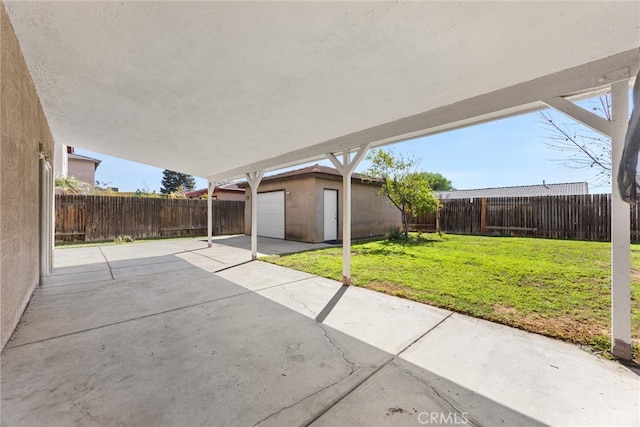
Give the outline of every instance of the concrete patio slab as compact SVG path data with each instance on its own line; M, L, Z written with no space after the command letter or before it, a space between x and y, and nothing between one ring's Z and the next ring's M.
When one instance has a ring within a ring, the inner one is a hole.
M217 271L222 268L228 265L217 260L211 258L203 254L198 250L194 251L180 253L175 255L176 257L185 261L189 263L193 266L197 267L208 272L213 272Z
M317 322L253 293L220 300L6 350L3 355L2 392L2 425L9 425L253 425L272 419L284 411L296 414L295 425L301 425L316 417L326 406L326 401L310 406L309 399L347 381L353 387L352 376L375 367L369 363L374 360L381 364L389 356L371 348L366 361L359 360L346 349L338 348ZM348 336L342 340L356 341Z
M106 269L101 269L85 271L82 269L75 269L75 271L65 274L55 268L53 271L54 275L44 278L44 287L51 287L71 285L85 283L99 282L113 280L113 276L107 265L105 263Z
M67 248L63 246L61 248L57 248L54 252L54 264L57 270L66 267L72 267L77 268L85 265L98 264L102 264L106 261L104 256L100 247L97 246L89 247Z
M262 262L252 262L216 273L221 277L253 291L257 291L263 289L295 282L316 277L311 274L289 269L275 265Z
M452 312L358 287L349 287L342 298L329 314L324 323L346 334L392 354L397 354L412 343L444 320Z
M159 274L189 269L194 268L192 264L175 256L161 256L156 258L145 258L145 260L149 262L139 265L131 265L128 263L132 260L128 260L126 267L111 268L114 279L119 279L140 277L153 274Z
M147 241L137 242L133 244L125 244L101 246L101 250L106 258L111 262L135 259L140 260L150 257L159 257L165 255L174 255L178 253L205 248L207 243L200 240L187 238L158 241Z
M164 274L152 274L139 278L44 288L35 294L27 311L7 347L11 348L29 343L102 327L155 314L214 300L246 292L244 288L232 285L223 280L215 280L215 277L202 270L192 268L188 270L168 272Z
M122 251L87 248L87 258L80 249L58 257L72 273L55 275L56 286L39 287L11 341L2 354L0 424L7 425L47 426L52 425L252 425L269 426L326 425L425 425L429 424L480 425L639 425L640 377L616 362L601 359L569 344L442 310L258 261L248 262L248 250L197 241L135 244ZM77 283L103 273L126 274L127 270L143 276ZM213 259L226 256L244 259L239 265L223 264ZM108 263L113 268L90 271L82 269ZM133 246L140 248L141 262L136 264ZM179 265L182 270L159 272L158 265L170 270Z
M215 244L213 244L211 248L207 248L195 250L187 253L198 255L209 258L213 261L220 263L222 266L215 271L233 266L251 261L251 254L250 250L238 249L238 248Z
M490 400L443 377L431 377L421 369L400 359L396 359L384 367L356 390L326 412L310 425L317 426L336 426L340 425L365 426L471 425L490 426L525 426L530 427L547 425L534 418L530 418L496 401ZM465 405L459 405L449 395L455 395L458 401L464 400Z
M79 265L63 267L57 267L54 269L52 269L51 275L54 276L82 273L89 273L99 271L109 271L109 266L105 258L103 258L102 262L88 263Z
M444 378L467 390L471 390L473 395L489 399L542 423L552 425L640 425L640 378L630 370L622 365L595 357L570 344L482 320L455 314L417 342L400 357L425 371L421 376L429 385L436 386L439 378ZM441 392L458 408L474 414L478 405L468 392L463 395L442 387Z
M320 249L328 247L336 246L335 244L323 243L307 243L258 236L258 253L264 255L271 255L292 253ZM251 250L251 242L249 236L241 235L234 235L230 236L213 236L213 242L228 247L233 247L245 250Z
M285 306L304 315L315 319L319 314L342 287L341 283L321 277L314 276L314 277L304 279L286 284L271 287L257 291L261 295L266 297L273 301ZM268 264L269 268L278 266Z

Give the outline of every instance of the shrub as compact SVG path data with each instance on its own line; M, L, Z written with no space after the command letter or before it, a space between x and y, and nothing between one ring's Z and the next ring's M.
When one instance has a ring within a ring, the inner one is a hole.
M114 239L114 243L115 243L119 244L124 243L134 242L134 240L131 236L127 235L123 236L118 236Z
M403 236L401 231L399 227L390 227L387 232L386 235L387 240L393 241L396 240L400 240Z

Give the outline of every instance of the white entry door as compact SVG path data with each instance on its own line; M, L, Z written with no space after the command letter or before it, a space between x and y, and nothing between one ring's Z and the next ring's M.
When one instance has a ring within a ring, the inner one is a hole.
M257 206L257 235L259 236L285 239L285 191L273 191L275 192L258 193Z
M324 189L324 241L337 240L338 236L338 191L336 190Z

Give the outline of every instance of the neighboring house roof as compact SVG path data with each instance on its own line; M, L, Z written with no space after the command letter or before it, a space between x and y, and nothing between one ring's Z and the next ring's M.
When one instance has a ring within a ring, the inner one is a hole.
M244 188L240 188L237 183L231 183L218 186L214 187L214 192L245 192ZM185 192L185 196L189 198L197 198L202 196L207 193L207 187L202 189L194 190L193 191Z
M524 197L547 196L574 195L579 195L588 194L588 182L574 182L572 183L542 184L538 185L518 186L477 189L459 190L436 192L437 197L442 200L449 199L454 199L492 197Z
M307 175L312 175L319 178L342 180L342 175L337 169L316 164L314 165L269 176L264 177L261 182L272 182L283 181ZM376 180L371 181L362 175L357 173L352 173L352 179L365 183L378 184ZM248 186L248 182L241 182L237 185L244 188Z
M72 159L84 161L90 161L94 163L96 163L95 164L96 169L101 162L101 160L90 157L77 154L73 153L68 153L67 155L68 159Z

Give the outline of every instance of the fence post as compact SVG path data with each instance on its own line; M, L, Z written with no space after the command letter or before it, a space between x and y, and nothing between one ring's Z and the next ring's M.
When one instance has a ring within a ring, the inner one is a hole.
M481 201L481 232L482 234L486 234L486 206L487 202L486 197L483 197Z

